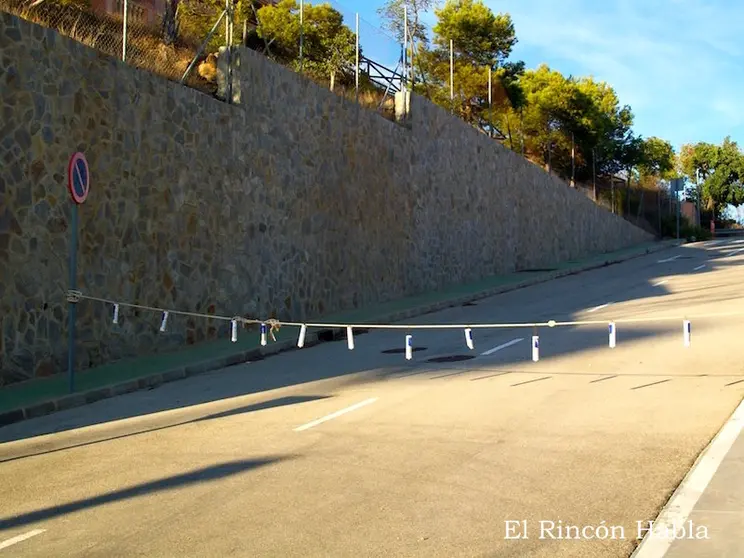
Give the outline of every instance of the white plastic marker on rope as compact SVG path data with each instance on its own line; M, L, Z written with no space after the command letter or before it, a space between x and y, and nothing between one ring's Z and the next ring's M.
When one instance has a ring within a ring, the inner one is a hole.
M265 323L261 323L260 328L260 342L262 346L266 346L267 344L267 326Z
M472 337L472 330L471 328L467 328L463 331L465 332L465 336L467 347L471 350L475 349L474 348L474 343Z
M408 334L405 339L406 339L405 346L405 352L406 360L411 360L412 358L412 335Z
M609 347L611 348L615 348L616 346L616 327L614 322L610 322L609 325Z
M119 322L119 304L115 304L114 307L113 323L116 324L120 323Z
M354 349L354 345L353 330L352 326L347 326L347 343L349 351Z
M533 335L532 338L532 359L535 363L539 361L539 336L537 335Z
M300 329L297 345L301 349L304 345L307 330L307 326L303 324Z
M684 343L685 347L690 347L691 343L691 324L690 320L684 320L683 325L683 331Z
M233 343L237 342L238 334L238 328L237 321L238 320L234 319L231 322L231 340Z
M160 330L161 332L165 332L169 313L168 311L164 311L163 314Z

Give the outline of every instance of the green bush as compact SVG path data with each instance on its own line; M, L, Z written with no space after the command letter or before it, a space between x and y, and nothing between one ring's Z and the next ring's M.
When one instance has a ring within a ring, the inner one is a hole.
M712 236L709 230L703 227L695 225L688 220L685 216L680 216L679 226L680 234L680 238L689 241L702 241L711 239ZM662 237L676 238L677 230L677 220L676 216L667 216L662 219L661 226Z

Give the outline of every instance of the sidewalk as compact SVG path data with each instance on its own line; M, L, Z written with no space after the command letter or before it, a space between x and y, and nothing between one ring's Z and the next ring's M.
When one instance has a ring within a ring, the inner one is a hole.
M300 328L283 327L276 336L277 340L261 348L257 334L241 334L237 343L231 343L228 339L193 346L178 351L124 360L80 372L75 375L76 393L68 394L68 378L66 372L47 378L32 380L0 389L0 427L7 424L94 402L99 400L226 367L294 348ZM621 262L650 253L678 246L682 242L675 241L653 242L556 266L554 271L540 272L519 272L507 275L490 277L477 282L454 286L438 291L323 317L320 321L331 323L391 323L561 277ZM305 346L310 346L317 343L330 332L307 331Z
M744 554L744 401L742 401L730 419L700 456L675 493L659 515L653 526L654 531L648 534L633 554L631 558L741 558Z

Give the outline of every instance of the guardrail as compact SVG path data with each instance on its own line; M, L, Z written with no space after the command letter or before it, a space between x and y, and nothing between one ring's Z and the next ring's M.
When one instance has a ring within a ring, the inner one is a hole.
M744 228L740 229L715 229L715 233L714 231L715 236L724 235L735 235L739 234L744 235Z

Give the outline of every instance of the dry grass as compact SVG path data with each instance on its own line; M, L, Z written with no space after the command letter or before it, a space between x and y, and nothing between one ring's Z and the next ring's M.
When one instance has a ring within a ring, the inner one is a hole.
M122 17L100 14L71 4L62 5L52 0L47 0L37 6L32 7L29 0L0 0L0 10L14 14L28 21L57 31L62 35L116 58L122 58L123 42ZM176 45L164 45L158 30L131 22L128 26L126 59L127 63L174 81L179 81L198 50L201 38L180 37ZM359 94L358 101L361 106L378 112L389 120L394 120L394 98L369 84L365 84ZM185 85L213 95L217 92L216 77L205 52L185 80ZM339 85L334 92L347 100L357 100L354 87ZM327 79L309 77L324 88L330 86Z
M0 10L13 14L33 23L56 30L62 35L116 58L122 58L123 42L123 27L121 18L98 14L72 5L62 5L50 2L46 2L34 7L22 0L0 0ZM179 81L198 50L198 45L191 41L181 41L173 46L164 44L156 30L142 25L130 24L128 30L126 61L130 65L146 70L174 81ZM216 84L201 78L193 69L184 84L210 94L215 94Z

